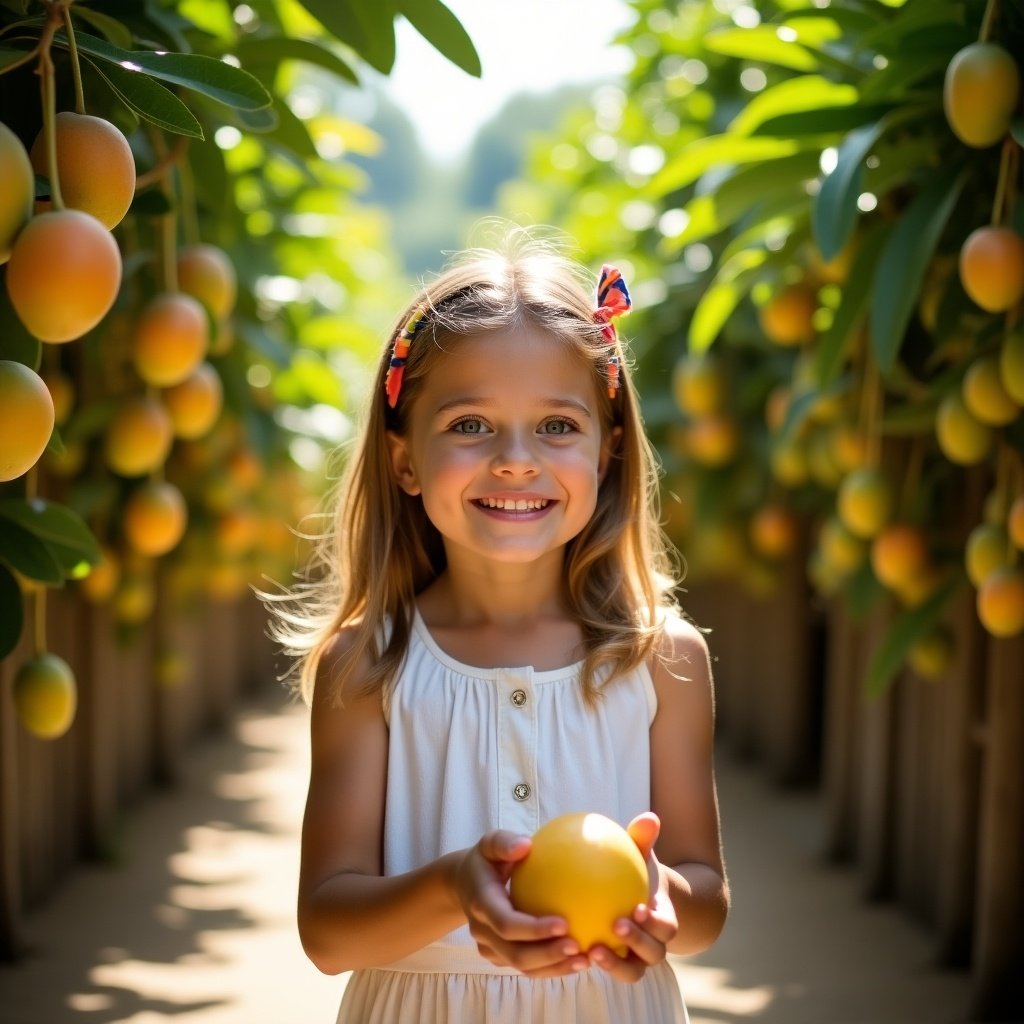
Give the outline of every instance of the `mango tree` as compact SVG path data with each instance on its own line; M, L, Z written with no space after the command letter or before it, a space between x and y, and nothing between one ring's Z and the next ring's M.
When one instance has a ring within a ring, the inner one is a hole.
M176 608L205 597L232 598L261 576L286 580L294 567L296 541L289 527L308 509L306 473L323 471L323 453L347 436L352 382L359 383L398 278L382 215L358 204L363 175L344 156L375 151L378 139L334 110L338 90L354 87L365 64L387 74L395 59L395 18L403 15L434 45L471 74L481 73L474 46L440 0L409 0L373 5L315 0L144 0L0 0L0 659L9 655L29 625L34 653L15 675L15 701L24 726L43 738L62 736L75 716L75 682L67 665L46 650L44 608L47 589L72 586L88 601L106 604L127 633L153 614L156 566L162 559Z
M859 612L886 598L902 607L868 672L868 689L879 693L908 659L920 676L940 676L951 660L950 638L937 623L954 592L973 586L981 624L996 637L1024 631L1024 416L1024 336L1019 325L1024 289L1024 207L1019 203L1023 130L1019 54L1024 51L1024 14L1018 4L953 0L686 2L673 6L637 0L635 23L620 40L636 54L628 82L597 90L593 107L533 155L532 179L508 190L507 204L568 228L595 262L625 252L633 262L641 312L633 332L648 421L664 452L668 527L685 552L692 579L706 573L730 575L760 593L768 590L803 521L813 523L812 583ZM953 536L947 510L960 503L968 475L990 479L990 496L968 539Z

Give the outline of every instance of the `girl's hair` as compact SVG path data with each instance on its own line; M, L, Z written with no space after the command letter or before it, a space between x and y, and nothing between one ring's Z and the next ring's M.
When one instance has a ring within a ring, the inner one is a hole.
M582 373L589 366L597 389L603 433L622 427L590 522L567 546L565 557L565 600L583 630L585 652L581 681L587 702L596 700L595 669L607 663L617 676L652 656L676 582L667 542L658 523L657 463L643 427L627 360L622 360L616 397L608 395L608 346L595 319L594 281L587 271L555 251L550 243L519 236L501 250L467 250L421 290L398 318L381 353L365 421L344 471L330 525L318 540L304 583L279 595L264 595L272 614L271 633L297 661L293 675L304 699L310 701L321 655L340 627L352 627L352 637L333 688L336 699L346 670L368 657L371 666L363 690L376 693L393 683L407 650L415 596L441 574L447 564L441 536L425 514L420 497L407 496L393 476L386 434L390 430L403 433L424 379L461 337L528 329L542 332L580 356ZM419 308L426 312L409 351L396 408L389 408L384 387L395 335ZM390 621L390 637L380 627Z

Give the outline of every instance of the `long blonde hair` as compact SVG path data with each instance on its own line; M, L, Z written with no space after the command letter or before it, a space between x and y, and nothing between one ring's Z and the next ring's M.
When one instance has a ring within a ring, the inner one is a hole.
M543 241L518 238L506 251L470 249L421 290L399 316L381 353L365 420L342 477L329 527L319 538L303 583L279 595L263 595L271 612L271 633L297 661L293 676L304 699L309 702L323 650L341 627L354 631L339 676L368 656L371 665L363 692L376 693L393 683L408 647L415 596L443 572L446 562L441 535L426 516L420 497L407 496L393 477L386 431L405 432L409 411L425 377L460 337L527 328L539 330L573 350L593 369L604 433L618 426L622 432L599 491L595 512L583 531L568 543L565 555L565 595L568 607L582 628L585 652L580 683L589 704L597 698L596 669L607 663L616 677L652 655L676 581L669 546L660 528L656 458L645 434L627 360L621 359L619 391L613 400L607 390L608 346L594 317L593 276ZM427 311L409 352L400 396L394 410L387 403L384 387L395 334L418 308ZM386 621L393 626L386 640L379 626Z

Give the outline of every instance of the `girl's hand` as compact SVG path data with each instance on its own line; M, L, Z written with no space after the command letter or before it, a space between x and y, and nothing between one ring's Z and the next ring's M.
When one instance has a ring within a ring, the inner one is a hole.
M516 863L525 858L531 847L529 838L506 831L497 830L485 834L476 845L465 852L456 870L455 889L480 955L497 966L511 966L530 978L551 977L570 974L587 968L590 964L576 942L566 937L566 922L561 918L550 916L538 918L515 910L509 899L506 884Z
M617 980L631 982L640 981L647 969L665 960L668 944L678 932L678 920L653 848L660 832L660 821L654 813L646 812L633 819L626 828L638 846L647 863L650 882L650 898L647 904L639 904L629 919L621 917L613 927L628 949L627 957L622 958L603 945L598 945L589 950L589 960Z

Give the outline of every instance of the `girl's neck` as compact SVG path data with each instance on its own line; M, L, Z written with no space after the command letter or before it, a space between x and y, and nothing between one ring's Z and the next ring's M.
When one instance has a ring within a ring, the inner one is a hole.
M563 552L558 550L553 557L540 562L501 564L464 562L450 552L448 568L419 598L424 617L440 625L473 627L490 624L502 627L523 626L539 619L561 618L566 615L563 582Z

